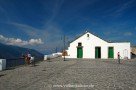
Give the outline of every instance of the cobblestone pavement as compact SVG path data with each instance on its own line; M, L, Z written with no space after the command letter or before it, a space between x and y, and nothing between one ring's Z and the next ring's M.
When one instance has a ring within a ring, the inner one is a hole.
M17 68L0 72L0 90L136 90L136 60L128 60L122 61L122 64L118 64L116 60L103 60L77 59L73 59L65 61L64 62L61 58L57 58L50 61L43 61L39 63L34 67L28 66L21 66Z

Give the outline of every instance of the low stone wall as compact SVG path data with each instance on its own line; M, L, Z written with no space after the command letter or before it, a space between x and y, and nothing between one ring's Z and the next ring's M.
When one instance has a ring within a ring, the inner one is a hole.
M47 60L55 58L62 56L62 53L55 53L48 55L44 55L44 60Z

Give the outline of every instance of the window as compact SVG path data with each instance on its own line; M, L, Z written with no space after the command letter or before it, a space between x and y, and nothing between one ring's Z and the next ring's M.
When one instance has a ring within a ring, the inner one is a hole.
M87 34L87 37L89 37L89 34Z
M78 43L78 46L82 46L82 43Z

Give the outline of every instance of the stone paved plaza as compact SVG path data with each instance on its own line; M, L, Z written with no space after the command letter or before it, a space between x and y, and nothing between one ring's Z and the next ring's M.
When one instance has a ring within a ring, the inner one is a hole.
M122 61L121 65L117 63L117 60L102 60L78 59L74 60L74 59L63 61L62 58L57 58L50 61L44 61L37 63L35 67L29 66L20 66L14 69L8 70L7 70L0 72L0 90L136 90L136 61L135 59Z

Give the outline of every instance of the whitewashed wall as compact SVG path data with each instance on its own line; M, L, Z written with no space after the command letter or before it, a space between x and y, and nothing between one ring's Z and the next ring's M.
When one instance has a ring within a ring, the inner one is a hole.
M131 55L130 51L131 53L130 49L131 51L130 47L130 43L126 43L128 42L124 43L126 42L122 43L112 43L114 46L114 56L117 60L117 54L119 51L122 59L126 57L128 57L128 59L131 59Z
M83 58L90 58L94 59L95 57L95 47L101 47L101 58L103 59L107 59L108 57L108 47L114 47L114 58L117 59L117 54L119 51L122 58L123 58L127 56L130 60L131 56L130 58L130 43L124 42L126 43L108 43L105 41L99 38L88 32L88 33L85 34L76 40L71 43L70 42L70 46L67 51L68 51L68 56L69 54L68 58L77 58L77 47L79 42L81 42L83 47ZM89 37L87 37L87 34L89 34ZM127 50L127 55L126 53Z

